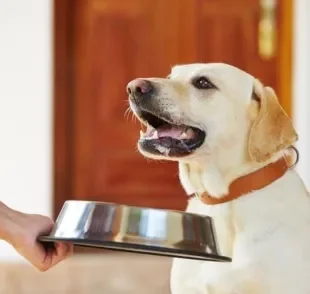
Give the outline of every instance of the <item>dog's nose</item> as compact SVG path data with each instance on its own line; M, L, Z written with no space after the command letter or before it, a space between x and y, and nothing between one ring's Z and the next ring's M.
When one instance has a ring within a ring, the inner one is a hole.
M131 96L137 97L138 98L146 96L150 94L151 94L152 90L153 90L153 86L151 82L147 80L141 79L136 79L128 83L127 88L127 93Z

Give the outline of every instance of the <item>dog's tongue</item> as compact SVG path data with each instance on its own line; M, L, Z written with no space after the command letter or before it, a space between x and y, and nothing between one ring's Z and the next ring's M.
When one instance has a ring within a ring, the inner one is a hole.
M195 135L195 133L193 129L185 126L180 126L167 124L162 126L161 126L156 129L149 125L148 124L147 129L145 133L141 132L141 137L145 139L152 139L167 138L172 138L180 140L185 139L193 139Z
M158 128L157 129L158 136L159 138L166 137L176 138L176 139L180 138L183 131L185 131L184 127L180 126L170 125L166 124L168 125L164 125Z

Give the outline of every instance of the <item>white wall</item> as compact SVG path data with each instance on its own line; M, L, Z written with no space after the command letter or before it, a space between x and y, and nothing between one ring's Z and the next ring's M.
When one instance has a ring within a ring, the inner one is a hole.
M0 200L16 209L28 212L51 215L51 151L52 77L52 20L51 15L52 9L50 0L0 0ZM3 242L0 242L0 260L12 260L21 259L12 248Z
M51 215L51 166L52 107L52 0L0 0L0 200L17 209L27 212ZM310 132L306 130L310 128L310 54L310 0L295 0L294 59L294 97L295 105L294 109L295 123L300 136L298 145L301 155L301 159L298 168L310 188L310 176L306 177L310 167ZM0 260L15 260L20 258L11 247L0 241Z
M293 114L295 126L299 134L300 139L297 145L300 152L300 161L297 168L305 182L307 187L310 188L310 110L310 31L310 0L295 0L294 15L294 54L293 58L294 62L293 75L293 85L294 109Z

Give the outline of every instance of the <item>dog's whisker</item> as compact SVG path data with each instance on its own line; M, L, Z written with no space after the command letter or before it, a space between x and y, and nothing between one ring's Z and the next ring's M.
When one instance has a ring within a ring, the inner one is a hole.
M136 122L137 120L137 118L133 112L134 111L131 111L132 119L131 117L132 122Z
M130 111L130 107L129 107L125 110L124 115L125 119L127 115Z
M128 107L125 112L124 115L124 117L128 122L131 114L131 122L135 122L133 118L135 117L135 116L131 108L129 107Z

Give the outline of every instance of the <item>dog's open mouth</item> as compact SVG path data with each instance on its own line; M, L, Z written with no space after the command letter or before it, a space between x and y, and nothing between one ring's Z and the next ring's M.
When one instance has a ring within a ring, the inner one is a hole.
M139 144L142 149L150 153L155 154L176 157L184 156L188 155L203 144L206 134L206 133L198 128L182 124L174 124L163 118L146 111L140 111L139 116L147 127L145 132L141 131L140 136Z

